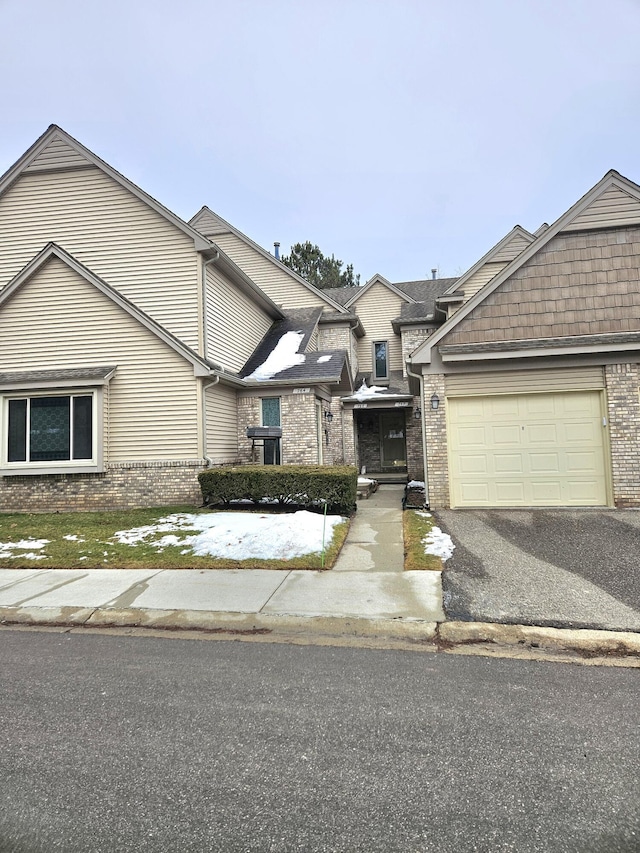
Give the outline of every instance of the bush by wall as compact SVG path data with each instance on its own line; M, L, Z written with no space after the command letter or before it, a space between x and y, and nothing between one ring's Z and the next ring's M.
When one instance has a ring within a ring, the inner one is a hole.
M323 509L327 504L327 510L336 513L351 513L356 506L357 468L349 466L270 466L244 466L207 469L198 475L204 504L229 506L232 501L247 500L257 503L265 499L287 505L309 509Z

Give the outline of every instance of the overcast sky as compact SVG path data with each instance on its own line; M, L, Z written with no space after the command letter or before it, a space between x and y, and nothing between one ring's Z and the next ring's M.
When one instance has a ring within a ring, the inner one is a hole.
M263 0L108 0L0 0L0 69L3 82L0 115L0 173L6 170L52 122L59 125L185 220L206 204L270 251L278 239L285 253L291 244L308 239L355 267L363 282L378 272L394 282L428 277L433 266L444 276L461 274L517 223L530 230L557 218L611 168L640 183L640 0Z

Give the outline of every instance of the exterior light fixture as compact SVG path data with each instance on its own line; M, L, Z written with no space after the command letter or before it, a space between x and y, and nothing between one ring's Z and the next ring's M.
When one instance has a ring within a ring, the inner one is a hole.
M432 410L438 410L440 401L438 396L435 392L431 397L430 399L431 407Z
M331 411L327 410L324 411L324 416L328 423L331 423L333 419L333 415Z
M414 410L414 419L419 420L421 419L422 413L421 409L417 406Z

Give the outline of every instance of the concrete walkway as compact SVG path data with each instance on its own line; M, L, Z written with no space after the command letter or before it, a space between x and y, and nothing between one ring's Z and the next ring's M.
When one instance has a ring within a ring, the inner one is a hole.
M382 485L371 497L358 501L358 510L351 526L347 540L334 567L333 571L404 572L404 547L402 527L402 500L404 487L400 485Z

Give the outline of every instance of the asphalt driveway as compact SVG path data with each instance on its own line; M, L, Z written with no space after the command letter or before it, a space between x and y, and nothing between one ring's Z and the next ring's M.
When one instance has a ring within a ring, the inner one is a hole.
M640 512L635 510L440 510L433 513L440 527L452 536L456 548L442 575L445 614L449 619L544 625L548 626L640 631Z

